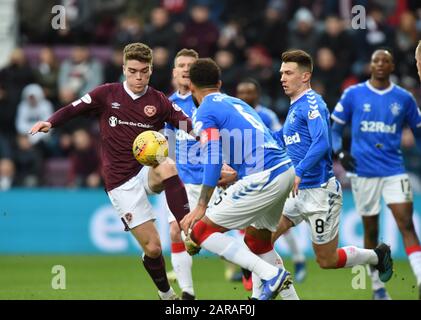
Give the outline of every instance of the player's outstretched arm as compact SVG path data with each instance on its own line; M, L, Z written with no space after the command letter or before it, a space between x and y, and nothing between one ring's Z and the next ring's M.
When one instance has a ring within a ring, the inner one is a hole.
M39 132L42 132L47 133L51 129L52 125L50 122L46 121L38 121L31 129L29 132L29 134L33 135Z

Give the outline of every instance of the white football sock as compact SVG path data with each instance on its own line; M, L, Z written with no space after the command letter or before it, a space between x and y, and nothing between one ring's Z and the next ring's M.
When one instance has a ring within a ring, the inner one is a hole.
M282 259L274 249L272 249L272 250L263 254L260 254L259 257L263 259L265 261L275 266L275 267L284 269L284 265ZM281 291L280 294L283 300L299 300L299 298L297 294L293 285L289 285L291 286L287 289ZM254 287L253 288L253 297L254 295ZM254 277L253 280L254 281ZM253 283L254 286L254 282Z
M370 249L364 249L353 246L347 246L340 248L345 251L346 255L346 262L344 267L351 267L357 265L365 265L363 264L377 265L378 263L378 259L377 255L374 250Z
M292 255L292 259L294 263L300 262L304 262L305 261L305 257L298 245L298 244L294 235L291 230L289 230L283 234L285 240L290 250Z
M236 264L257 274L261 279L268 280L274 277L278 274L279 269L266 262L250 251L241 243L240 243L234 238L222 233L216 232L211 234L208 238L201 243L202 248L221 256L227 260Z
M181 290L190 294L190 295L194 295L193 283L192 276L192 257L185 251L181 251L183 252L171 253L171 261L174 271L176 275L177 281Z
M421 285L421 251L416 251L412 253L408 256L408 257L411 267L416 277L418 286Z
M385 287L384 283L380 280L379 275L379 271L376 269L371 265L369 265L368 268L372 283L372 290L375 291L381 288L383 288Z

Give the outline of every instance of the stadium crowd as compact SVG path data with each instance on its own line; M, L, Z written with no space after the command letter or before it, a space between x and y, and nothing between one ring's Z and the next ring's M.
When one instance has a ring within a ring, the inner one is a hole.
M122 47L129 42L144 42L153 49L154 68L150 84L168 95L172 93L171 75L174 55L182 47L195 49L202 57L213 57L222 70L223 91L236 96L236 86L241 79L252 77L261 84L261 103L275 111L283 123L290 104L279 83L280 53L289 48L304 49L315 59L312 88L323 96L331 112L346 87L369 78L368 63L374 48L387 47L394 53L396 65L393 81L410 91L421 104L421 92L414 60L414 52L421 34L421 2L414 0L273 0L227 1L205 0L146 0L46 1L36 0L32 1L18 1L19 31L18 46L13 50L8 64L0 70L0 191L15 187L49 186L98 187L102 185L96 141L98 130L96 122L89 118L78 118L51 134L31 136L27 134L32 124L39 120L45 120L58 108L71 102L104 82L122 81ZM406 165L414 190L421 191L421 151L416 149L410 130L403 133L402 148ZM66 8L66 29L54 30L51 26L51 8L56 4L64 4ZM366 10L365 28L352 28L353 5L362 5ZM341 166L335 166L336 174L344 187L349 186Z

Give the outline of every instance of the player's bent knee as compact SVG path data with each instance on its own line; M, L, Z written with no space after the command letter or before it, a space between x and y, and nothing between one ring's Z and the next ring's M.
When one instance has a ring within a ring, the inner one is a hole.
M144 249L145 256L146 255L151 258L156 258L160 256L162 252L161 246L153 243L149 243L145 245L143 249Z
M176 165L173 161L169 161L168 157L167 159L156 167L154 169L155 173L163 180L178 174L176 167Z

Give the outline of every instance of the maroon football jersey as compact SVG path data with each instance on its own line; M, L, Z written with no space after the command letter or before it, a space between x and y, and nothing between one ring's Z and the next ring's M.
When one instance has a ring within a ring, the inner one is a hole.
M132 149L132 144L137 135L146 130L153 130L158 131L163 129L165 122L190 132L192 128L191 120L184 114L178 106L169 101L163 93L149 86L143 95L135 95L121 83L112 83L100 86L73 103L60 109L51 116L47 121L51 122L52 127L57 127L75 116L94 113L98 115L100 123L101 155L101 167L106 189L109 191L119 186L137 174L142 167L133 156Z

